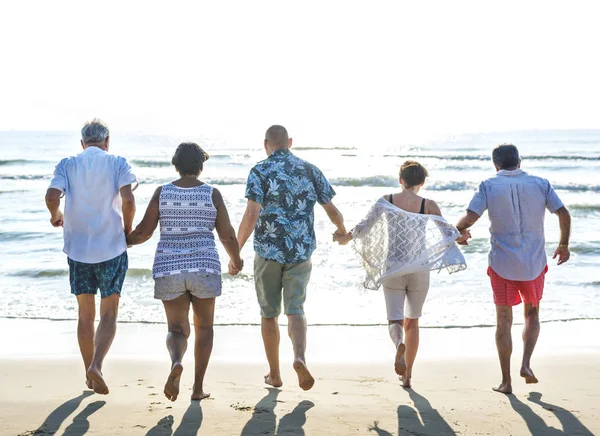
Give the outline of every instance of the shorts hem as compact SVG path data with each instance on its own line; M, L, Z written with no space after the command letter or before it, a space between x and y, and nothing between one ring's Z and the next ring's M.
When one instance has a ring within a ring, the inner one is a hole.
M289 311L285 311L285 315L303 315L305 314L304 310L293 310Z
M97 295L97 290L83 291L79 291L71 290L71 294L76 296L83 295Z
M120 298L121 294L121 291L117 290L113 290L113 291L106 293L101 293L101 299L103 299L112 296L113 294L117 294Z

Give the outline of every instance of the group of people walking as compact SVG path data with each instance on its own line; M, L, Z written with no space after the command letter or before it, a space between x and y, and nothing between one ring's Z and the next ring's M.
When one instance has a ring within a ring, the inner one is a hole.
M332 240L344 245L353 240L366 272L365 287L375 289L383 287L390 333L395 349L394 367L404 386L409 388L419 342L419 320L428 291L430 270L446 268L451 272L466 268L464 258L454 243L468 245L470 227L488 210L491 223L491 249L488 269L497 311L496 340L503 378L496 390L506 393L512 392L510 372L512 307L523 301L525 308L524 351L521 372L527 383L538 382L529 364L539 332L539 307L547 269L543 226L545 209L557 214L560 224L560 243L554 254L559 265L569 260L570 215L547 180L529 175L520 169L520 158L516 146L506 143L495 148L491 157L498 173L482 183L456 227L446 223L436 202L418 195L429 173L419 162L407 161L400 167L399 182L403 190L378 199L365 219L348 232L342 214L332 202L335 192L321 171L314 165L299 158L291 152L292 140L283 126L273 125L266 131L264 143L267 158L251 168L246 187L247 206L236 236L220 191L199 179L209 155L197 144L189 142L178 145L171 161L180 178L156 189L139 224L133 229L137 180L125 158L109 154L109 129L98 119L86 123L82 130L82 153L59 161L45 198L53 227L64 227L64 251L67 255L71 292L78 298L78 341L85 368L87 386L102 395L110 392L102 373L103 362L115 335L119 300L128 265L127 248L148 241L158 226L161 230L153 266L154 296L164 304L168 327L166 344L172 361L164 390L167 399L176 400L191 328L189 320L190 305L193 311L195 372L192 400L205 399L204 378L212 350L215 300L222 292L221 266L213 230L229 256L228 273L235 276L245 267L239 252L254 232L254 280L261 317L261 330L269 369L264 382L277 388L283 385L279 361L280 334L278 320L282 310L288 319L288 331L294 351L293 365L301 389L310 390L315 382L305 359L307 324L303 309L312 267L311 256L316 247L313 209L318 202L335 228ZM101 293L100 322L95 330L95 294ZM64 215L60 208L60 199L65 196Z

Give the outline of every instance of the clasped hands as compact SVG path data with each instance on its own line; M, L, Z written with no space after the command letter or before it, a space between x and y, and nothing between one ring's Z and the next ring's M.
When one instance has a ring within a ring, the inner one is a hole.
M238 264L234 263L231 259L228 266L228 271L229 275L234 276L238 274L243 268L244 263L242 259L240 259Z
M352 240L352 232L342 233L338 231L336 231L332 236L332 240L333 242L337 242L341 245L345 245Z
M464 229L460 231L460 236L454 241L459 245L468 245L468 239L471 239L472 237L468 229Z

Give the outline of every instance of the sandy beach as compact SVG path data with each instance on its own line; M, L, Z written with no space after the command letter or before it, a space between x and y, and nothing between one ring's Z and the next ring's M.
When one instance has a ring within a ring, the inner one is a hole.
M212 397L200 403L189 400L192 376L191 354L186 357L180 398L172 404L161 394L169 362L163 346L165 325L120 324L116 340L103 370L111 391L108 396L97 395L84 388L82 367L77 353L74 321L15 320L1 319L0 326L5 333L0 340L0 433L8 435L196 435L495 435L588 435L600 433L600 371L600 340L584 333L598 330L599 321L580 321L543 324L538 351L533 362L540 384L527 386L517 375L521 345L515 340L513 394L508 396L490 391L499 378L491 328L457 329L422 329L422 345L413 380L413 389L403 390L392 370L392 355L384 327L312 327L309 331L309 365L318 382L310 392L299 390L289 359L290 353L288 342L282 342L284 385L282 389L268 389L261 381L265 372L258 326L216 327L214 355L207 376L207 387ZM518 335L520 327L516 326L513 335Z

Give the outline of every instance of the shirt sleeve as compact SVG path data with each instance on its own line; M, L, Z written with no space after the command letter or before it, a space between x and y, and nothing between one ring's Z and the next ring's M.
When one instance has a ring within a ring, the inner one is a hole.
M63 159L56 165L53 177L51 181L48 189L56 189L62 192L62 193L66 193L67 189L67 179L65 169L66 159Z
M257 171L253 168L250 172L247 180L245 196L248 199L256 202L262 205L264 198L265 193L263 186L262 181Z
M482 215L488 207L487 202L487 196L484 182L482 182L470 203L467 209L475 213L481 217Z
M313 180L315 185L317 200L321 205L324 204L329 203L336 194L336 193L326 178L321 171L317 168L313 166L312 168L313 176Z
M546 204L546 208L552 213L555 213L559 209L564 206L563 202L562 202L549 182L547 182Z
M119 158L120 161L118 177L118 186L120 190L123 187L137 182L137 178L133 172L131 167L125 158Z

